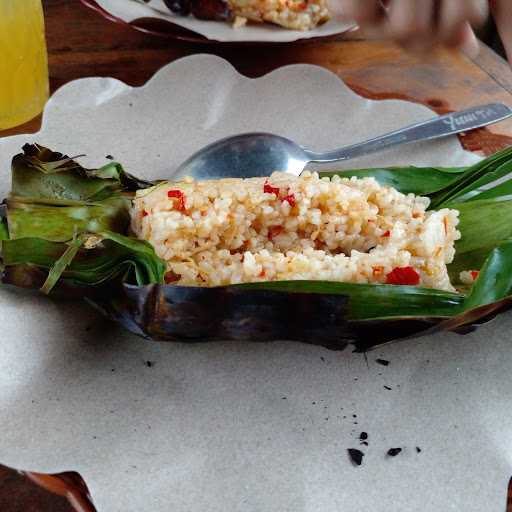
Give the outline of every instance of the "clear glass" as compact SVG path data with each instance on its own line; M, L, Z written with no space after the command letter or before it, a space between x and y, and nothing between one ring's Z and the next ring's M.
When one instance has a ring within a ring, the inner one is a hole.
M49 88L47 54L44 26L44 19L41 0L0 0L0 130L20 125L32 119L42 112L49 95Z

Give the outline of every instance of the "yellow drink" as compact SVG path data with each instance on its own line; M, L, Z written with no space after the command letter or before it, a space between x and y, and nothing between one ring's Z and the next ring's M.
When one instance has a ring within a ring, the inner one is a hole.
M47 55L44 31L44 21L41 0L0 0L0 130L19 125L30 120L40 114L49 95Z

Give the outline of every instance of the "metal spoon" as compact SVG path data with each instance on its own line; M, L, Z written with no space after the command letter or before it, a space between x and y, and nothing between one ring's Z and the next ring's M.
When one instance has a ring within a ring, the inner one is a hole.
M367 141L324 153L318 153L302 147L286 138L268 133L249 133L226 138L209 145L197 152L179 166L172 179L190 176L196 179L215 179L229 177L246 177L267 176L276 170L299 175L309 163L327 163L347 160L400 145L421 141L437 139L492 124L512 116L512 109L501 103L494 103L437 117L378 137Z

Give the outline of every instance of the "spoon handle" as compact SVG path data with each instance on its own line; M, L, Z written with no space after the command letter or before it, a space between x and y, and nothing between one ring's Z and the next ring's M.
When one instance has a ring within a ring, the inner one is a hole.
M512 116L512 109L502 103L494 103L444 115L392 132L367 141L324 153L317 153L306 150L311 162L323 163L347 160L401 145L416 142L436 139L456 134L492 124Z

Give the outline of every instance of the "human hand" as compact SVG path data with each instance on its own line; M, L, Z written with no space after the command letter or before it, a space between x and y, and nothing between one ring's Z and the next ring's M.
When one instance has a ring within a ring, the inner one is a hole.
M491 0L490 2L493 15L504 46L508 56L509 61L512 65L512 2L509 0Z
M471 27L477 27L486 21L489 10L488 0L341 0L346 16L356 20L360 26L370 34L393 39L404 46L416 50L427 50L437 44L460 48L470 53L478 53L478 42ZM502 32L512 32L512 2L508 0L494 0L494 7L497 20L502 28ZM512 55L512 40L509 48Z

